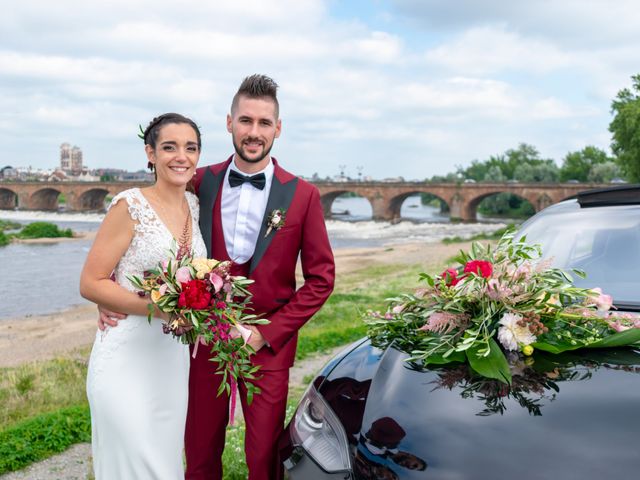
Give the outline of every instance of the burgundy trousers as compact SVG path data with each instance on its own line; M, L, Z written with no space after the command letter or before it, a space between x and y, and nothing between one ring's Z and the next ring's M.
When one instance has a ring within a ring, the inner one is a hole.
M216 363L209 361L210 355L207 349L200 346L197 356L191 360L189 386L189 399L185 438L185 444L187 468L185 476L186 480L222 480L222 454L225 443L225 432L229 417L229 395L223 394L218 397L217 392L222 376L215 374ZM279 437L283 431L288 390L289 370L259 371L260 379L254 382L263 392L254 396L251 405L246 405L246 387L241 383L239 389L242 408L246 426L245 443L245 451L250 480L280 480L283 475L282 467L278 457L277 442Z

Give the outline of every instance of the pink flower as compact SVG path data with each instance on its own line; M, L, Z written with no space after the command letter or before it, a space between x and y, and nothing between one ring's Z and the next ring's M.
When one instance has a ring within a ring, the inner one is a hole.
M159 292L161 296L165 294L168 288L168 286L165 282L165 284L162 284L159 289Z
M493 267L491 263L487 261L481 260L473 260L466 263L464 267L464 273L473 273L480 276L484 278L489 278L493 271Z
M426 324L422 326L419 330L445 334L448 333L457 327L461 327L465 325L468 318L464 315L445 312L436 312L431 314Z
M210 273L209 276L209 280L214 288L214 292L217 293L221 290L224 284L223 280L220 276L215 273Z
M487 295L490 299L498 301L502 300L507 299L513 295L513 290L506 286L502 284L499 280L495 279L489 279L487 286Z
M403 310L405 306L404 304L400 305L397 305L393 307L392 312L394 314L400 314Z
M603 311L608 311L611 307L613 303L613 298L609 295L603 294L601 288L597 287L590 290L596 294L592 296L587 297L587 303L595 305L598 310Z
M187 267L181 267L175 272L175 277L178 282L182 284L184 283L188 283L192 278L190 269Z
M242 337L245 345L253 333L251 329L244 327L241 323L231 327L230 332L230 337L235 338Z

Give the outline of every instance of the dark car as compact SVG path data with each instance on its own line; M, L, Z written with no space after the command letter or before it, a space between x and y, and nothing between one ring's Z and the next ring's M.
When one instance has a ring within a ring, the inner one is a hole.
M467 364L454 363L427 367L406 361L409 356L396 345L374 345L365 338L351 345L326 365L307 390L281 440L281 456L289 479L324 479L619 479L638 478L640 467L638 440L640 429L640 349L628 348L576 351L555 355L537 351L533 357L512 357L512 385L475 375ZM588 278L575 280L579 286L598 287L614 297L614 305L627 312L640 312L640 185L587 192L543 210L524 224L519 231L531 243L541 243L545 254L557 267L583 269Z

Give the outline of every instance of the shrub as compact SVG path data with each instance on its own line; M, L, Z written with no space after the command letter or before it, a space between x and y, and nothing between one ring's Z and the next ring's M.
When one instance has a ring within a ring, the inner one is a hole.
M9 243L9 239L6 234L2 231L0 229L0 246L5 246Z
M24 227L17 236L24 239L43 238L73 237L73 232L69 229L62 230L55 224L47 222L33 222Z

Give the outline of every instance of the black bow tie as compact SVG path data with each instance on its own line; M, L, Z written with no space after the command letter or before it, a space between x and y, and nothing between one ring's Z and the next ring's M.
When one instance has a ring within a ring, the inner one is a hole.
M266 182L266 178L264 173L260 173L252 176L245 176L234 170L230 170L229 177L229 183L231 187L236 187L241 185L245 182L249 182L252 186L260 190L264 189Z

